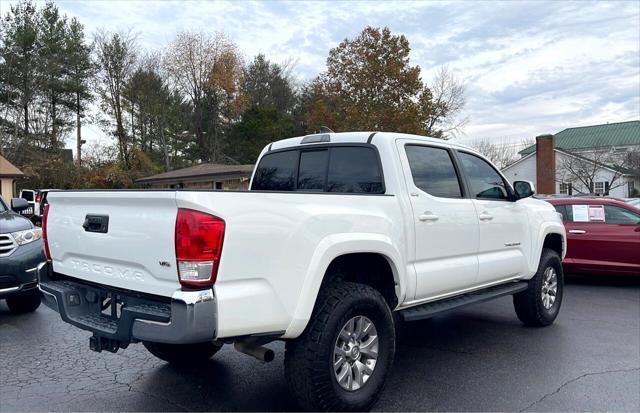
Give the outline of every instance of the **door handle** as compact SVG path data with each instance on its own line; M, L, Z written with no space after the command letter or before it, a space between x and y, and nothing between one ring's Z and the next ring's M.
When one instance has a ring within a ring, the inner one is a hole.
M482 221L491 221L493 218L493 216L487 213L483 213L479 215L479 219Z
M584 234L587 232L584 230L577 229L576 229L569 230L569 233L576 234Z
M439 218L438 216L429 212L425 212L418 217L420 221L424 221L433 222L437 221Z

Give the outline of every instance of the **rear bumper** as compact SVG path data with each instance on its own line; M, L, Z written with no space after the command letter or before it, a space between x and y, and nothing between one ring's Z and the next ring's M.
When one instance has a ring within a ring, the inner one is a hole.
M210 341L216 338L217 324L217 309L216 300L212 289L193 291L176 290L171 298L138 294L135 292L86 283L76 279L53 274L49 265L44 265L38 270L39 287L42 292L45 304L59 313L64 321L82 329L93 332L95 335L119 342L122 348L131 342L146 341L175 344L186 344ZM112 306L107 310L103 310L103 304L109 300L118 303L114 311Z

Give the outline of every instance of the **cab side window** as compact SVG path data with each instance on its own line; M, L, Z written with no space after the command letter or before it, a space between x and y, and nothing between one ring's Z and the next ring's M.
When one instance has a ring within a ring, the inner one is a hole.
M333 147L331 150L328 169L326 188L326 192L361 193L380 194L384 193L384 185L381 171L376 152L371 147Z
M296 172L296 168L298 161L298 151L285 151L265 155L261 160L255 174L251 190L293 191L295 190Z
M300 153L299 169L298 173L297 190L300 191L323 191L325 184L327 174L328 154L329 150L325 149L324 150L306 151Z
M508 200L509 196L508 187L506 183L499 173L487 162L481 158L471 154L463 152L459 152L462 166L470 182L471 188L471 192L477 199L500 200Z
M373 147L357 146L327 146L323 147L294 149L264 154L255 171L251 191L285 191L328 192L377 194L384 194L384 184L382 171L377 152Z
M412 176L415 186L432 196L450 198L462 198L462 193L458 177L452 160L448 150L440 148L415 145L407 145L405 148Z

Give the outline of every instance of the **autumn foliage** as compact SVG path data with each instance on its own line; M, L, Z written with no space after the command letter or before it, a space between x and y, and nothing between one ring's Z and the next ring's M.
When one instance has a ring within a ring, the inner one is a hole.
M294 66L290 61L274 64L262 54L248 60L233 40L221 33L184 30L160 50L142 50L134 32L101 30L86 36L81 22L61 14L54 3L37 4L29 0L21 0L4 16L0 37L0 152L30 176L18 184L23 187L89 187L112 188L132 186L138 177L204 162L227 163L253 163L263 147L274 140L315 132L325 126L337 131L396 131L447 138L464 123L457 117L464 104L463 85L447 69L440 69L431 82L425 82L419 66L412 64L410 42L405 36L393 34L388 28L367 27L354 39L346 39L328 52L326 71L305 82L293 76ZM86 130L98 131L106 137L100 143L83 145ZM65 146L75 148L75 162L71 162L62 150Z

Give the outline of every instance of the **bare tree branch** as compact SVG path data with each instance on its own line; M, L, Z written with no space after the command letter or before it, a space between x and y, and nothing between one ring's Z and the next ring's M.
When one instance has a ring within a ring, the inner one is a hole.
M486 157L499 168L502 169L511 164L519 159L518 152L522 149L527 147L534 143L533 141L527 140L523 140L519 143L510 142L503 140L494 140L484 139L476 142L471 146Z
M424 124L425 133L429 136L439 137L454 136L461 131L468 121L468 117L458 118L466 102L464 82L457 78L450 70L447 66L442 66L437 71L429 87L425 87L423 94L423 109L428 115Z
M588 192L595 192L595 181L603 181L597 177L605 171L608 173L608 188L604 188L606 196L610 190L623 186L625 183L622 177L630 159L625 156L615 152L613 148L606 148L600 150L585 152L568 151L564 150L560 153L561 159L558 170L556 173L556 179L560 182L580 183Z

